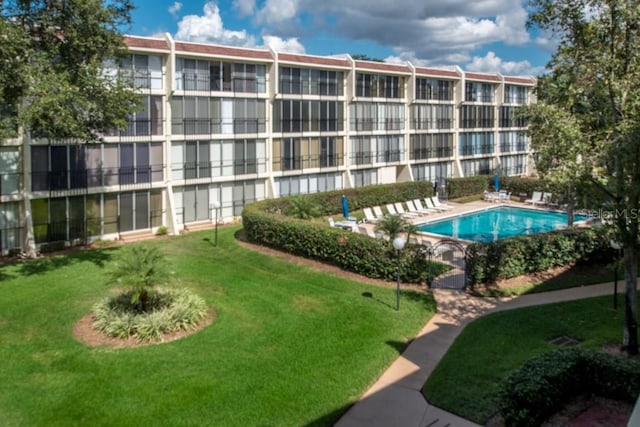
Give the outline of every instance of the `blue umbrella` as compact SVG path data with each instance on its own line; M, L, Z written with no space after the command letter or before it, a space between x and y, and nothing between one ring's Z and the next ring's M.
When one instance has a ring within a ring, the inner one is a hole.
M345 195L342 195L342 202L343 214L345 218L348 218L349 216L349 210L347 198Z
M500 187L500 181L499 174L497 173L495 173L494 178L494 185L495 191L498 191Z

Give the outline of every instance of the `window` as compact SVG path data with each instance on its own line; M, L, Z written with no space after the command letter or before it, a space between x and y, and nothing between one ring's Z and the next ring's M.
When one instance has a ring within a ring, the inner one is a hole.
M490 154L494 152L494 134L491 132L474 132L472 133L460 133L459 138L459 153L461 156L465 156L485 154Z
M465 101L470 102L477 102L490 103L494 102L494 85L488 83L470 82L465 83Z
M214 91L249 93L266 93L266 67L262 64L231 63L216 61L199 60L186 58L176 58L176 69L175 86L177 90Z
M504 88L504 103L522 105L527 103L528 99L528 88L523 86L505 85Z
M432 105L426 104L420 104L411 106L411 123L412 129L420 130L425 129L449 129L453 128L453 105L446 105L436 104Z
M494 128L495 109L493 106L467 105L461 105L461 128Z
M423 78L416 78L415 95L417 99L428 100L449 101L453 101L453 87L454 85L452 81Z
M162 89L163 85L162 66L162 60L161 56L153 55L149 55L133 54L121 59L118 67L117 74L122 78L129 79L135 89ZM112 69L113 65L106 64L106 73L110 76L115 76L114 70Z
M484 159L465 160L461 161L461 165L463 173L465 177L479 175L486 175L491 174L492 170L492 159L488 158L482 158Z
M499 112L499 122L500 127L508 128L517 127L527 127L527 121L525 116L520 114L517 107L505 106L501 106Z
M528 138L525 131L512 131L510 132L499 132L500 151L504 153L506 152L523 151L528 151Z
M374 154L372 151L372 142L371 137L353 137L350 142L351 150L351 163L357 165L369 165L373 163Z
M139 111L130 114L126 127L121 130L114 130L107 133L108 136L138 136L163 135L163 114L162 97L153 95L141 95L140 100L141 107Z
M402 77L389 75L375 74L357 73L356 78L356 86L355 90L358 97L400 98L404 97L404 87L403 89L404 80Z
M17 147L0 147L0 196L16 194L19 192L22 180L21 165L21 158Z
M377 140L377 162L397 162L403 160L402 136L380 136L376 138Z
M417 160L434 158L451 157L453 154L453 134L447 133L441 134L423 134L411 135L410 142L410 160Z

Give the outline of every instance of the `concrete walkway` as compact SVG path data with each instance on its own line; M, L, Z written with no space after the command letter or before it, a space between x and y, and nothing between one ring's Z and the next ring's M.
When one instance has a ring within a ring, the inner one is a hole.
M430 375L455 339L469 322L488 313L524 307L612 294L613 283L602 284L508 298L477 298L460 291L439 289L433 290L438 312L427 324L402 354L377 381L348 411L336 424L336 427L388 427L392 426L411 427L471 427L477 424L440 409L428 403L422 395L421 390Z

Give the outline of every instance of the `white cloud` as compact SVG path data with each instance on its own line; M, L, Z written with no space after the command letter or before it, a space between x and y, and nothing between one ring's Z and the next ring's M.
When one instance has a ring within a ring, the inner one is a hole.
M234 9L238 11L241 16L250 16L254 13L256 5L254 0L233 0L232 5Z
M177 1L170 6L169 5L168 11L171 15L176 16L178 12L182 9L183 4Z
M539 75L544 71L544 67L534 67L528 60L518 61L505 61L490 50L484 57L474 56L470 63L469 63L463 68L467 71L494 73L499 72L504 75L528 75L535 76Z
M204 6L202 16L194 15L190 15L184 16L178 24L178 30L174 37L177 39L198 42L219 43L240 46L253 46L255 42L254 38L244 30L236 31L225 29L220 14L217 4L213 2L207 2Z
M266 0L263 6L256 15L257 22L269 25L278 25L282 23L291 21L298 14L298 0Z
M283 39L279 37L275 36L265 35L263 38L263 42L265 47L270 47L278 52L285 52L303 54L305 53L305 47L301 44L297 38Z

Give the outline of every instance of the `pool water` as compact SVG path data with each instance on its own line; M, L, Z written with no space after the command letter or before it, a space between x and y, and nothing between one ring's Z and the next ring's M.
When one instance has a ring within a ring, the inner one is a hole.
M567 217L566 213L506 206L502 206L477 212L470 213L451 218L418 225L419 231L447 236L459 239L480 242L488 242L515 236L542 233L565 227L567 223ZM583 215L575 215L574 222L588 219Z

